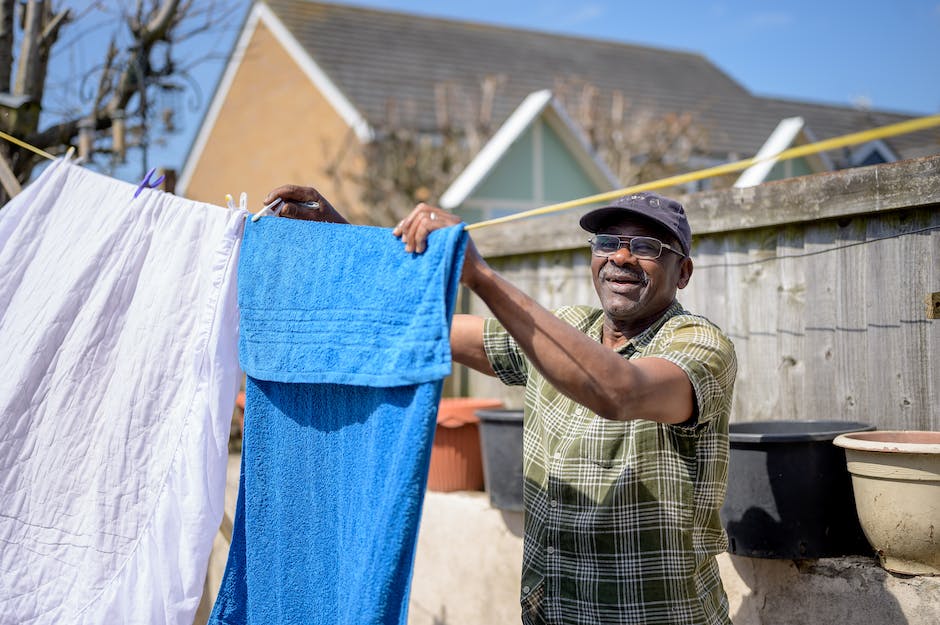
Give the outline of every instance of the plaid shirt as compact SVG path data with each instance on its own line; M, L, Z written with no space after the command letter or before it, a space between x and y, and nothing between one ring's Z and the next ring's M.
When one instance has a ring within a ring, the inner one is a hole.
M552 387L528 361L512 338L495 319L486 320L483 339L487 355L500 380L509 385L525 385L524 466L525 529L521 603L523 623L730 625L727 601L714 556L728 547L718 513L726 492L728 453L728 421L737 363L730 340L705 318L689 314L676 302L653 325L618 350L626 359L655 356L673 362L687 373L695 391L697 415L692 423L669 425L643 420L620 422L601 418ZM555 315L600 342L604 311L582 306L562 308Z

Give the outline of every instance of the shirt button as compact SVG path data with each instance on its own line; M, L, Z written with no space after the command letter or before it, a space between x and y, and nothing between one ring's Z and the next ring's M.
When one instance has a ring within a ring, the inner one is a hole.
M561 459L562 455L560 451L556 451L554 454L554 457L556 460Z
M554 547L550 546L548 548L547 546L546 552L547 554L552 555L555 551Z
M526 586L523 586L522 591L524 594L528 594L530 592L530 588L527 584Z
M556 508L558 505L558 504L557 500L552 500L550 501L550 505L552 508Z

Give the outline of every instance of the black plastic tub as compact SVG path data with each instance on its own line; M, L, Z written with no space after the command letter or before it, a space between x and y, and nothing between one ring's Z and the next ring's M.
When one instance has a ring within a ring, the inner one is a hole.
M476 414L480 421L480 428L485 490L489 493L491 505L497 509L513 511L523 511L523 410L497 409L495 410L477 410Z
M847 470L844 451L831 443L838 434L875 430L874 426L862 423L837 421L763 421L730 424L730 459L727 497L720 516L729 538L729 550L732 554L763 558L796 559L872 554L858 521L850 476Z

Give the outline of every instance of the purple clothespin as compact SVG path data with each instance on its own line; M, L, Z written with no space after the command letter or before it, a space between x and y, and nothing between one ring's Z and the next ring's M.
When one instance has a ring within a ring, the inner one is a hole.
M157 188L165 179L165 175L159 176L155 181L151 181L152 176L156 173L156 169L152 167L138 185L133 197L136 199L144 188Z

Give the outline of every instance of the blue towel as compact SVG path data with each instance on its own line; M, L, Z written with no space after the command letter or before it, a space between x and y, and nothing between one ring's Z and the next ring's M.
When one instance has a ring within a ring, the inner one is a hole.
M450 371L449 329L467 238L461 225L433 232L425 254L407 254L389 229L264 218L246 226L239 267L240 361L248 376L241 478L229 559L210 623L224 624L322 623L326 624L405 623L407 616L409 587L442 380Z

